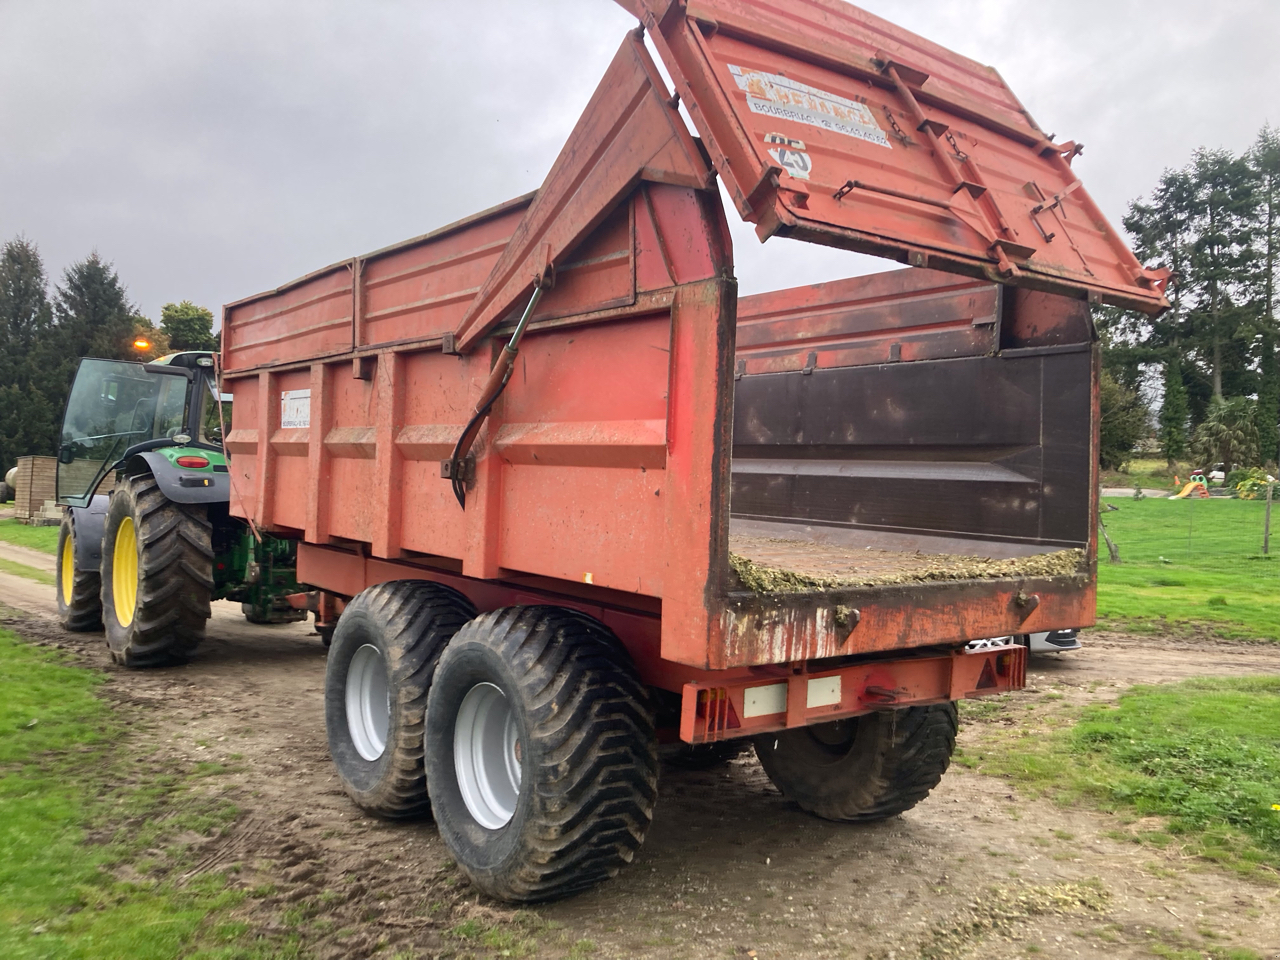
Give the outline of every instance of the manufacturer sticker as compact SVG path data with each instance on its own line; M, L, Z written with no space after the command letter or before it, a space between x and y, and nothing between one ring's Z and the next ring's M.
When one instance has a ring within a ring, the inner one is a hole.
M803 141L775 133L768 133L764 138L766 143L779 145L766 150L770 156L793 177L808 180L812 167L812 162Z
M728 68L739 88L747 94L747 104L752 113L806 124L893 149L872 112L866 105L792 80L784 76L758 71L752 71L730 64Z
M310 389L283 391L281 395L281 429L289 429L310 428Z

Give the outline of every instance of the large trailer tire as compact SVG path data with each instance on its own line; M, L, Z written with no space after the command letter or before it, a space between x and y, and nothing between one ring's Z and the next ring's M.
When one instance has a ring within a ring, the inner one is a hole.
M475 614L475 608L465 596L448 587L425 581L395 581L376 585L360 593L345 609L333 637L328 656L325 684L325 716L330 752L346 792L357 805L373 815L395 819L426 815L430 809L423 763L424 732L427 698L436 666L447 643Z
M153 667L185 662L204 637L214 585L211 527L204 504L176 504L165 497L155 479L149 474L123 478L111 495L103 536L101 586L102 618L112 659L128 667Z
M459 866L482 892L508 902L540 902L576 893L610 877L634 857L651 822L657 792L658 764L653 715L647 691L639 680L625 648L606 626L583 614L556 607L532 606L500 609L473 620L450 642L440 662L427 706L426 766L433 811L440 833Z
M76 632L91 632L102 629L101 582L99 570L88 571L76 569L75 561L74 524L70 515L65 515L60 525L56 565L56 589L59 618L66 629Z
M958 721L954 702L871 713L855 718L762 735L755 739L756 752L766 773L785 796L810 813L835 821L868 821L884 819L901 813L921 802L940 781L948 766L955 743Z

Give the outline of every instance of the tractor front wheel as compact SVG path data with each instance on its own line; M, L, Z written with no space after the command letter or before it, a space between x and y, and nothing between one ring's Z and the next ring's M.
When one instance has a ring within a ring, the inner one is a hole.
M73 519L69 513L63 518L60 528L57 555L57 602L60 621L66 629L78 632L95 631L102 628L102 610L100 596L100 575L98 569L86 570L77 569L75 561L75 535Z
M203 505L176 504L166 498L152 476L144 475L123 478L111 495L103 540L101 586L102 616L112 660L129 667L162 666L185 661L204 637L213 589L213 554L210 523Z

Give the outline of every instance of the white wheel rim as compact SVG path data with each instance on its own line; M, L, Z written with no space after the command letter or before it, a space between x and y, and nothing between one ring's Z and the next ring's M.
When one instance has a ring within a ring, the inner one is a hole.
M379 759L385 751L390 715L390 701L388 676L385 662L379 650L373 645L365 644L356 651L351 660L346 681L346 710L349 732L356 750L365 760L372 761Z
M454 742L455 770L464 803L474 819L483 827L494 830L504 827L514 816L522 778L520 744L514 711L501 689L491 683L481 683L473 687L462 700L457 714Z

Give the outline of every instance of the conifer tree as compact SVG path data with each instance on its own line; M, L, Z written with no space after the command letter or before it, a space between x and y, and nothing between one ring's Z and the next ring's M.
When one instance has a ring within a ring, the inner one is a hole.
M1188 408L1186 388L1183 382L1180 362L1176 356L1165 363L1164 396L1159 418L1159 436L1162 450L1171 471L1177 462L1186 455L1188 438Z

